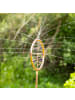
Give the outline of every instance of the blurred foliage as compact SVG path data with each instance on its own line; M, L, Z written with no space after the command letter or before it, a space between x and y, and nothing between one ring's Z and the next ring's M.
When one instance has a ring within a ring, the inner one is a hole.
M62 87L75 87L74 85L75 85L74 79L75 77L75 54L75 14L67 13L69 14L63 13L64 14L59 13L49 14L51 13L44 14L46 13L40 14L41 13L35 14L16 14L12 13L14 14L0 14L0 80L0 87L9 87L16 88L20 87L20 88L24 87L27 88L32 87L30 88L35 87L35 71L34 71L30 62L29 51L31 44L36 37L38 32L40 29L40 22L42 26L42 33L40 37L43 42L44 44L45 42L45 48L49 47L47 53L49 55L46 55L45 60L44 67L39 73L39 86L37 87L44 88L42 87L48 88L53 87L57 88L57 87L61 88ZM61 25L59 31L52 44L50 44L51 42L52 37L54 36L58 26L58 23L61 19ZM16 35L18 31L19 31L18 35L16 37ZM24 24L25 24L23 27L21 26ZM15 48L16 49L11 49L11 48ZM20 27L21 29L19 32ZM1 48L5 48L3 49L1 49ZM16 52L18 53L13 53ZM52 45L52 49L51 47Z
M75 73L71 73L70 76L70 78L65 82L64 87L69 88L75 88Z

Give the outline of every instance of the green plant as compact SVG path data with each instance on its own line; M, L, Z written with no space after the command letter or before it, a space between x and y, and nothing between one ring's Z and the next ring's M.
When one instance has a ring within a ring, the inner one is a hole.
M64 87L69 88L75 88L75 73L71 73L70 76L70 78L64 83Z

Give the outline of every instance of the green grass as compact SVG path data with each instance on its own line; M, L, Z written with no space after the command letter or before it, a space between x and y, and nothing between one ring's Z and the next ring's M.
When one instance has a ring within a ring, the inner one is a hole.
M19 60L17 56L16 56L14 57L13 57L9 60L6 61L2 63L1 64L0 68L1 67L0 87L3 88L11 88L9 87L14 88L35 88L35 70L34 72L31 64L30 61L29 57L28 60L23 58L19 58ZM51 74L51 72L47 72L46 69L42 69L39 73L38 88L63 88L63 85L66 79L62 74L58 73Z

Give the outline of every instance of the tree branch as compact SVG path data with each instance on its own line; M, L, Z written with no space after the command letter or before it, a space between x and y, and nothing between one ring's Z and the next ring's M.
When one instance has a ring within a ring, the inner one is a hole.
M35 14L33 14L27 21L22 23L21 27L17 30L16 34L13 40L17 39L15 38L17 37L24 26L29 23L29 22L33 17Z
M50 44L52 44L48 46L46 50L46 52L48 48L52 48L53 45L52 45L55 39L59 32L61 24L61 22L63 21L59 20L57 28L55 33L52 38Z

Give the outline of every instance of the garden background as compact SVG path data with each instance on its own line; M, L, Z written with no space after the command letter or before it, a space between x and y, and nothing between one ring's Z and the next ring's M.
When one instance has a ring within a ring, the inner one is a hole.
M38 85L39 88L69 88L74 88L75 86L75 14L67 13L60 14L62 13L55 13L53 14L49 13L39 14L41 13L33 14L18 14L12 13L14 14L0 14L0 88L34 88L35 86L35 72L32 67L30 60L30 50L31 44L35 38L36 38L41 26L42 26L42 30L40 38L44 44L46 53L45 57L45 61L43 69L39 72L39 76Z

